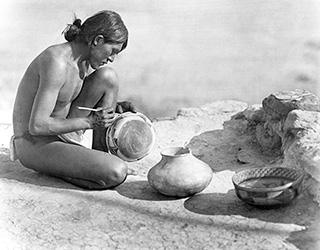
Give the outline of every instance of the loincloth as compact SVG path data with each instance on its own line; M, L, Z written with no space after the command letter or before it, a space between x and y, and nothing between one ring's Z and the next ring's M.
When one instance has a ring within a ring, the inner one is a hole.
M42 141L45 139L55 139L63 142L72 144L89 148L89 144L87 140L84 136L84 132L83 131L79 131L57 135L45 135L47 136L39 135L32 135L27 131L20 135L14 135L11 137L10 144L10 157L11 161L14 161L18 159L16 151L16 149L14 141L19 139L23 139L34 144L37 142Z
M34 144L40 140L47 139L49 138L54 139L54 138L58 139L58 136L54 135L42 136L44 135L32 135L27 131L20 135L14 135L12 136L12 140L23 139L24 139Z

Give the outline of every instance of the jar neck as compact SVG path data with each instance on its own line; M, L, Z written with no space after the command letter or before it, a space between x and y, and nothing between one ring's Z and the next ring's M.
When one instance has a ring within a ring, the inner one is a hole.
M164 157L180 157L184 156L189 155L191 154L191 150L189 148L179 147L171 147L173 148L169 148L162 151L161 154Z

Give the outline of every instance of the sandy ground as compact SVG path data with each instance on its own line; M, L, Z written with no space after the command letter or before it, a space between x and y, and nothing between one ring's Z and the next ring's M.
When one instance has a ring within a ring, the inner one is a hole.
M246 249L251 250L264 249L319 250L319 207L305 191L289 206L270 209L260 209L245 204L236 197L230 179L237 171L254 166L240 163L235 159L239 148L244 148L253 156L256 149L251 147L246 135L239 136L223 128L223 122L229 120L232 115L244 109L248 105L237 102L219 102L197 109L187 110L175 120L154 121L157 137L156 146L147 157L135 163L130 163L130 167L137 171L138 176L129 176L126 182L113 190L101 191L85 191L57 179L24 168L18 161L10 163L6 138L10 138L11 128L10 124L2 124L0 132L1 143L0 158L0 249L12 249L162 249ZM195 156L207 163L213 169L214 175L210 184L203 192L191 197L180 199L162 196L149 186L146 175L149 169L160 160L160 150L173 146L181 146L187 141ZM259 157L255 160L258 165L270 165L269 160Z

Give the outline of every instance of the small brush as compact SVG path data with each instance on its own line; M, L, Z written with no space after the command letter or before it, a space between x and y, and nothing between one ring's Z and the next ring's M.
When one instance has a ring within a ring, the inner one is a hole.
M106 108L101 107L94 109L96 108L82 107L78 106L77 108L80 110L84 110L97 112L103 110L108 108Z

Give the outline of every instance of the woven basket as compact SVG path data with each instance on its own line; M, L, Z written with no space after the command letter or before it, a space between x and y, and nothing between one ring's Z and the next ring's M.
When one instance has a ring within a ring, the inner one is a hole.
M261 168L246 170L240 172L234 175L232 179L235 189L236 193L239 198L247 203L254 205L260 205L264 206L275 205L282 205L290 203L294 199L298 196L301 191L301 188L304 175L303 172L297 170L286 168L277 167L275 168ZM243 185L244 182L252 180L257 182L261 181L262 182L268 179L272 178L280 180L279 184L283 179L283 184L271 187L265 187L267 186L260 187L252 186L252 187Z

